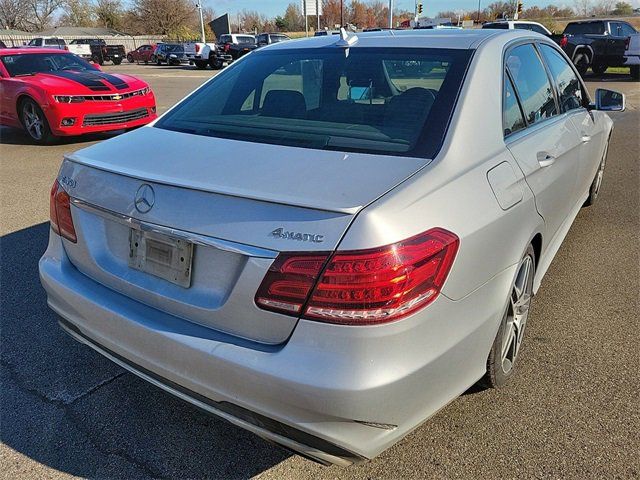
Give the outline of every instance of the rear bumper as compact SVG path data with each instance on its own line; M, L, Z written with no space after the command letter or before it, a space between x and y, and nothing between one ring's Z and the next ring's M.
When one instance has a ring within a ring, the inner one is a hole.
M48 248L40 263L40 277L47 294L49 306L62 317L62 326L76 338L131 371L166 390L239 426L321 462L347 464L376 456L464 391L484 374L486 358L495 334L515 269L508 269L462 300L453 302L442 295L424 311L389 325L370 327L345 327L301 320L289 340L280 346L265 346L229 336L170 315L132 300L97 283L82 274L69 262L60 237L52 234Z

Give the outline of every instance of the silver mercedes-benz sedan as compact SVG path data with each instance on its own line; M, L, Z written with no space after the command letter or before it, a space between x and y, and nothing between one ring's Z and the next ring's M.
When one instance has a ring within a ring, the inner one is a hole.
M623 110L624 96L599 89L593 102L572 64L554 42L529 31L432 31L389 31L320 37L268 46L248 55L198 88L153 124L66 156L51 191L51 237L39 269L49 304L68 333L130 371L173 394L250 431L318 461L345 465L376 456L477 382L489 387L501 387L514 373L533 296L580 208L596 200L602 181L612 122L603 110Z

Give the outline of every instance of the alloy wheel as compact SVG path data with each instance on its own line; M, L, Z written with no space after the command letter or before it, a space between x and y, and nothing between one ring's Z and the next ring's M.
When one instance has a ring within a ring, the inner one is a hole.
M44 131L44 123L40 113L33 102L26 102L23 108L23 119L25 128L31 137L37 140L42 140Z
M501 354L501 363L502 369L505 374L509 373L513 368L521 347L530 308L533 288L534 266L532 257L528 254L521 262L518 268L516 280L512 289L506 320L503 332Z

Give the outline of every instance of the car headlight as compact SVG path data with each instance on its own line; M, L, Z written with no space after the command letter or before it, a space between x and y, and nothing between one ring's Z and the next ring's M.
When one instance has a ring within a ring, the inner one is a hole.
M55 101L59 103L80 103L85 101L83 100L85 100L83 96L69 96L64 95L60 96L54 96Z

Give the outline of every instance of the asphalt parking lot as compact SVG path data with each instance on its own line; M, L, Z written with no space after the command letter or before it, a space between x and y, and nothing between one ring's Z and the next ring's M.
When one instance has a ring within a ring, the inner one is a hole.
M82 138L47 147L33 146L22 132L0 128L0 252L1 256L0 351L0 478L68 478L73 476L99 478L246 478L513 478L517 477L640 478L640 356L638 346L640 302L640 87L627 76L610 74L601 79L587 79L590 90L603 86L627 93L627 112L611 115L615 122L603 188L597 204L579 214L535 299L517 377L501 391L471 391L456 400L398 444L370 462L345 469L319 466L195 409L135 377L63 334L48 307L38 279L37 262L48 242L49 190L64 154L110 137L106 135ZM106 66L105 71L131 73L146 79L155 90L160 113L215 73L183 67Z

